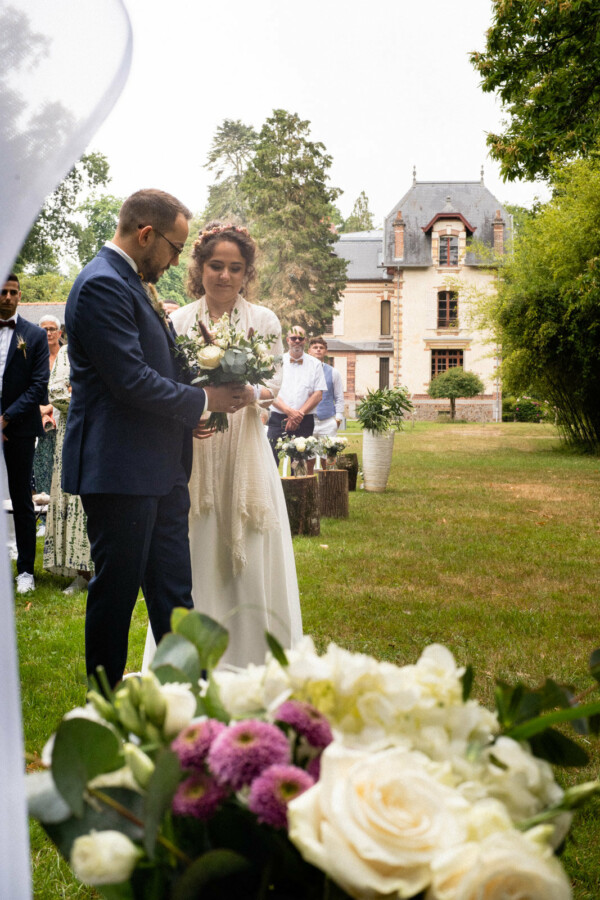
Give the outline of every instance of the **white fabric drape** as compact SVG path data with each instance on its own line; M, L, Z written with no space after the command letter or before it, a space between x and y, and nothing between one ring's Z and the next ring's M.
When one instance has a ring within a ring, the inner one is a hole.
M119 94L128 74L131 57L131 33L129 21L122 0L31 0L8 2L0 0L0 210L0 282L4 281L44 201L83 152ZM7 517L0 516L0 658L0 723L0 796L3 808L0 817L0 897L23 900L31 896L27 819L25 802L22 730L14 620L12 574L6 547ZM0 489L3 498L8 497L3 459L0 465Z

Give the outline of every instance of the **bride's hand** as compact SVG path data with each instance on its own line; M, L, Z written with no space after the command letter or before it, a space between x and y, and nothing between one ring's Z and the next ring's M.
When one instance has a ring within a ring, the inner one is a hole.
M201 419L198 424L193 430L193 437L199 440L204 440L213 436L216 430L215 428L208 428L207 424L208 420L206 419Z
M242 408L249 405L254 402L255 398L255 393L254 388L250 385L245 385L242 392L241 398L238 404L238 408Z

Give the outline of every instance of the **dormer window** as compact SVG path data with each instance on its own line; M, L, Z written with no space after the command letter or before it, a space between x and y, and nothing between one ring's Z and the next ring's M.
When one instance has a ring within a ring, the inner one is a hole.
M439 234L439 266L458 266L458 260L459 242L457 236L451 235Z

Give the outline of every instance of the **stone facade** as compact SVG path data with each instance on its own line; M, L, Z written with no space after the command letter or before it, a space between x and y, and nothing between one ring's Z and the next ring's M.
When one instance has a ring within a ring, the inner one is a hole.
M416 418L432 420L449 409L449 401L430 400L426 392L431 378L448 367L460 365L482 377L486 390L480 397L457 402L457 417L475 421L492 421L501 419L501 395L496 373L498 352L487 335L476 328L472 312L478 298L493 288L495 273L474 254L473 240L500 254L506 251L510 236L510 216L481 182L419 182L415 181L386 219L382 230L340 236L335 252L348 260L348 281L327 339L332 362L339 370L345 386L347 414L353 417L356 404L368 389L401 384L409 388L416 410Z

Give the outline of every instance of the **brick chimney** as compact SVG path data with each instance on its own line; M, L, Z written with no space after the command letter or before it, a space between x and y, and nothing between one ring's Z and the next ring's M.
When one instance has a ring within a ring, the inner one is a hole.
M493 224L493 248L495 253L502 256L504 252L504 233L505 223L501 216L500 210L497 210Z
M404 255L404 233L405 223L402 217L401 211L398 211L396 218L393 225L394 231L394 257L397 259L403 259Z

